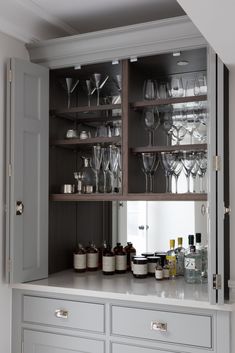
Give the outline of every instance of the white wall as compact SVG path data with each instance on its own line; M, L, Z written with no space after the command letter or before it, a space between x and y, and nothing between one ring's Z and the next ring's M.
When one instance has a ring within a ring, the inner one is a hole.
M4 197L5 187L4 180L5 170L5 127L6 105L6 62L9 57L16 57L24 59L28 59L28 55L23 43L4 34L0 33L0 215L1 213L0 220L0 314L0 353L11 353L10 344L11 310L11 291L5 279L5 236L4 213L4 203L5 195Z

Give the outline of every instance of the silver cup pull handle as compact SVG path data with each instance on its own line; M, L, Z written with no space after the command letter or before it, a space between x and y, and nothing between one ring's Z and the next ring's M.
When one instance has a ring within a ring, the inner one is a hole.
M167 323L160 322L156 321L152 321L151 324L151 329L157 331L163 332L167 332Z
M55 311L55 316L58 318L68 319L68 314L69 314L67 310L62 309L58 309L56 310Z

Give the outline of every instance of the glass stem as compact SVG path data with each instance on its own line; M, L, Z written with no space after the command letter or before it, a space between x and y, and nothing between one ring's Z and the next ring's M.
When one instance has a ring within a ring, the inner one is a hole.
M107 180L106 176L106 172L104 169L103 173L104 185L104 193L106 193L107 189L107 184L106 186L107 182L106 180Z
M149 192L152 193L153 193L153 175L151 174L149 175L150 181Z
M190 193L190 177L187 173L186 177L187 179L187 193Z
M175 175L175 193L178 193L178 181L179 175Z
M169 174L168 177L168 192L171 193L172 191L172 174Z
M68 109L70 109L70 92L68 92Z
M92 106L91 105L91 96L92 95L88 94L88 107Z
M145 192L148 193L149 191L148 175L146 172L145 174Z
M97 106L101 105L100 104L100 91L97 87Z
M98 193L98 172L96 169L95 173L96 183L96 191L94 192Z
M192 176L193 180L193 193L196 193L196 177L194 176Z

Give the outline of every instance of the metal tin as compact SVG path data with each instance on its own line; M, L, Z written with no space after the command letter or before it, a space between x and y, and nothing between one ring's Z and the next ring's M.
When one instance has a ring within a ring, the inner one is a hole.
M93 192L93 185L84 185L83 188L83 193L88 194L94 193Z
M75 185L73 184L65 184L61 186L61 193L66 194L71 194L75 192Z

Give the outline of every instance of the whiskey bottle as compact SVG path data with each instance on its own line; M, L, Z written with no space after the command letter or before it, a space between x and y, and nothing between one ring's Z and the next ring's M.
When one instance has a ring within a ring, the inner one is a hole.
M175 241L176 240L172 239L170 241L170 250L168 251L167 252L166 258L168 262L169 268L169 272L170 278L175 278L176 274L176 260L175 247Z
M185 248L183 248L183 238L181 237L179 237L177 238L178 242L178 246L175 250L176 258L176 274L180 276L183 276L184 274L184 264Z

